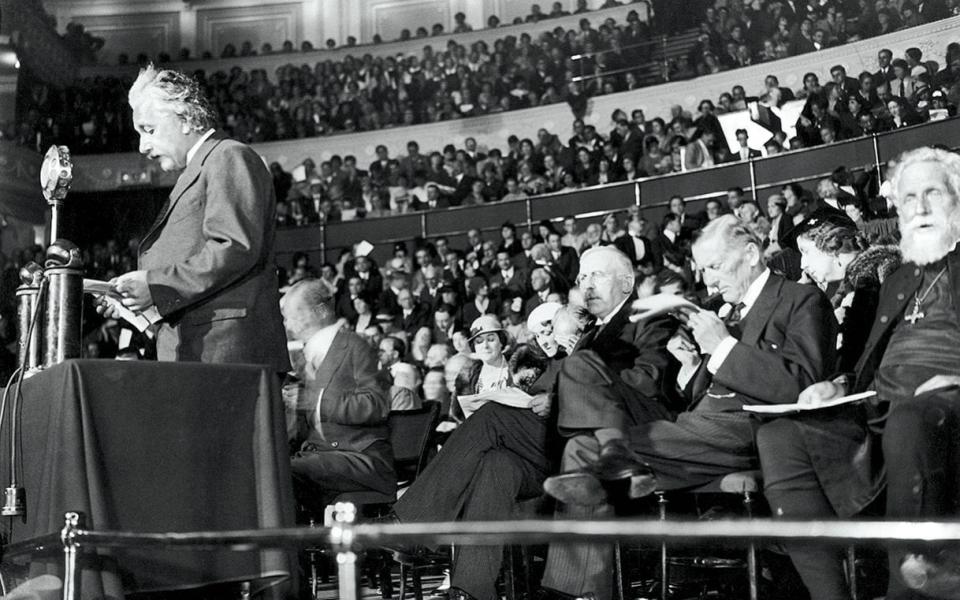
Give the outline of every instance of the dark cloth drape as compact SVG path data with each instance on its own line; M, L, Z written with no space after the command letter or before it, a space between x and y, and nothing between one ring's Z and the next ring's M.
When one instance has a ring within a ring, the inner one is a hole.
M18 468L26 493L26 517L20 520L4 520L4 528L14 542L61 530L65 511L81 511L89 529L149 532L249 529L292 526L294 512L283 414L276 375L256 366L78 360L56 365L24 381L20 425L22 440ZM131 592L188 588L233 581L254 581L254 588L281 580L290 574L289 556L281 551L190 551L180 547L174 550L110 551L108 560L88 560L81 576L82 596L116 598ZM9 422L4 422L2 465L4 474L9 464ZM48 563L34 562L34 571L58 572L61 560L55 555Z

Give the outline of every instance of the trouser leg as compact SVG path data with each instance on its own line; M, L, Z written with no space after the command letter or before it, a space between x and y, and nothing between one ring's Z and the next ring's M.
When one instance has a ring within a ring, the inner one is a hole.
M291 458L291 470L295 497L299 505L308 509L313 516L322 515L326 506L342 492L365 491L376 491L386 493L396 489L396 479L392 466L363 453L348 451L328 451L316 452L299 452Z
M887 473L887 518L899 520L924 520L942 518L955 518L958 513L958 481L960 477L960 444L956 441L960 433L960 391L954 388L922 395L907 401L894 404L886 422L883 437L883 450ZM900 576L900 564L905 554L910 552L933 553L936 549L897 545L889 548L890 578L887 599L902 600L925 597L907 589Z
M764 481L764 494L775 516L791 520L815 519L819 520L836 518L836 514L821 488L797 422L789 419L779 419L761 426L757 434L757 441ZM848 600L849 594L843 567L843 552L841 548L806 542L785 542L785 546L811 597L818 600Z
M484 455L489 450L499 448L509 449L523 460L536 464L546 461L546 423L529 410L507 407L493 402L482 407L453 432L439 453L396 504L394 510L402 522L448 521L458 519L462 510L467 490L471 485Z
M599 600L610 600L612 595L613 565L613 546L608 544L578 543L552 543L549 548L546 568L542 582L544 587L576 596L592 593ZM577 436L569 440L565 446L561 466L563 472L581 469L591 462L581 457L578 453L596 454L599 449L596 439L591 436ZM613 510L609 504L590 507L563 504L557 511L558 518L581 520L601 519L612 516Z
M467 521L479 521L509 519L514 516L518 499L537 496L541 490L542 482L546 475L546 464L536 464L522 460L515 454L506 450L491 450L484 455L464 505L463 519ZM497 596L495 584L501 567L503 552L503 546L458 545L451 575L451 585L465 591L479 600L495 600Z

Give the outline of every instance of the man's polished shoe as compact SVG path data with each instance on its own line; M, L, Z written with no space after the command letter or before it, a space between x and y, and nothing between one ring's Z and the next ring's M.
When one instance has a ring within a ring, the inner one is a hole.
M389 542L380 546L392 554L394 559L398 563L410 565L424 564L432 562L434 558L429 548L421 545L406 545L399 543L391 543ZM366 523L377 524L399 524L402 522L394 511L390 511L388 514L372 518L365 521Z
M608 482L602 481L589 469L566 473L547 478L544 483L544 491L554 498L568 504L574 504L584 506L594 506L605 503L612 496L620 496L624 495L623 487L610 485L616 482ZM631 500L641 498L652 494L656 489L657 479L648 468L646 473L640 473L630 476L628 486L625 491L626 497Z
M601 447L598 459L585 468L592 473L599 479L603 481L615 481L630 478L638 475L651 474L650 470L636 454L630 449L625 440L615 439L607 442Z
M454 587L450 587L447 593L448 600L476 600L474 597L465 591L459 588Z
M584 506L594 506L605 503L607 499L607 492L600 480L592 472L581 470L549 477L544 481L544 491L556 499L566 504L574 504Z
M573 595L546 587L540 587L533 595L533 600L595 600L596 596L591 591L580 596Z
M952 600L960 600L960 553L948 551L943 551L933 558L920 554L908 554L901 563L900 570L904 581L908 587L931 597Z

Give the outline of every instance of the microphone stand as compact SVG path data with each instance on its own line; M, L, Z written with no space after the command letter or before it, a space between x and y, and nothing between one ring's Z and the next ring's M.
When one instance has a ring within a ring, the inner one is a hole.
M43 194L51 208L51 244L47 252L46 267L58 272L57 287L76 287L68 285L68 280L79 279L82 294L82 271L77 271L83 262L79 260L79 250L71 243L59 239L60 211L73 178L71 155L67 147L52 145L46 153L40 171L40 182ZM30 319L29 329L25 338L18 368L7 385L0 403L0 431L5 412L7 397L11 390L13 378L16 377L15 392L10 404L10 455L9 484L4 490L4 501L0 511L0 516L13 517L25 515L25 489L19 485L17 475L17 461L19 445L19 414L23 380L28 369L31 345L39 342L33 338L50 284L50 280L37 264L24 266L26 273L21 273L23 284L39 283L36 303ZM55 333L57 340L56 349L61 350L66 347L65 334L79 333L79 324L74 332L68 326L65 333L58 327ZM65 308L58 304L57 309L62 312ZM49 306L44 313L52 313ZM49 366L45 359L43 366Z

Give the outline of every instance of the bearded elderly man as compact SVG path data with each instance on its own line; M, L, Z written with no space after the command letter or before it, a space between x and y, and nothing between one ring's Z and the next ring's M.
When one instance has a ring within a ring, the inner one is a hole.
M960 155L932 148L921 148L902 154L891 180L899 221L904 265L887 278L882 288L876 319L853 377L819 383L804 391L799 400L814 404L847 393L875 389L881 402L889 404L882 440L887 479L887 517L899 520L955 520L960 514L958 507L960 468L960 270ZM903 600L933 597L960 598L960 553L957 548L928 546L891 548L888 600Z
M691 311L685 317L693 339L680 332L666 346L682 364L679 378L690 406L674 418L660 418L634 424L627 429L627 442L637 461L651 468L659 489L672 490L697 487L732 472L758 467L754 438L756 424L742 405L794 403L802 390L822 377L835 360L837 325L827 298L816 287L800 285L771 273L762 260L762 241L733 215L725 215L707 225L693 247L693 256L702 269L705 284L720 291L732 310L725 321L709 310ZM623 455L609 457L593 443L571 452L571 445L582 437L569 441L563 457L568 470L578 459L583 469L548 478L544 490L566 504L597 508L608 506L607 488L601 483L607 476L612 458L622 465ZM592 553L568 554L571 560L556 560L551 546L543 586L578 598L592 592L598 600L608 600L611 595L612 552L597 549ZM651 399L639 394L626 404L649 404ZM560 409L562 417L566 401L561 390Z
M157 69L151 65L141 71L129 92L134 127L140 136L139 152L158 162L161 170L181 173L159 215L139 245L138 270L118 276L114 282L125 306L139 312L154 307L163 318L157 333L157 352L159 360L263 364L280 373L290 370L279 304L278 283L273 259L275 195L270 174L258 155L250 147L227 139L214 130L216 115L197 82L177 71Z

